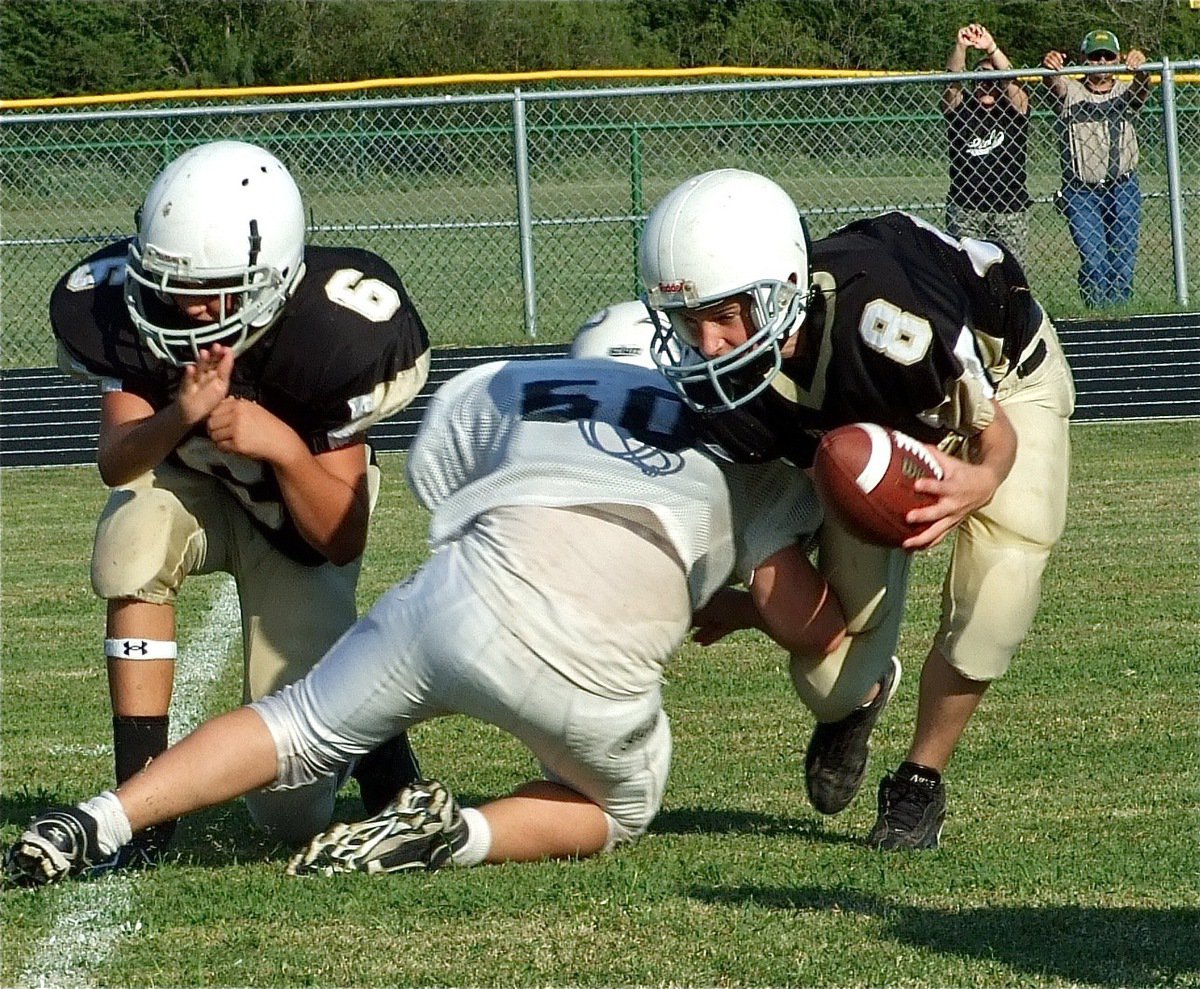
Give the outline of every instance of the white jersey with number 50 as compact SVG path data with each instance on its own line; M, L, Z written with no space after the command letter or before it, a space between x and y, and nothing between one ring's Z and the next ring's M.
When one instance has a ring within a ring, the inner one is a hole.
M489 363L464 372L437 390L410 451L407 467L409 485L432 514L429 539L434 549L460 535L479 515L501 506L596 507L654 531L668 544L687 572L693 607L702 604L727 580L736 560L747 568L816 525L815 501L794 472L767 467L756 474L754 502L773 507L772 535L755 535L736 549L729 491L721 467L699 450L684 406L657 372L609 361L561 359ZM749 532L757 512L738 511Z

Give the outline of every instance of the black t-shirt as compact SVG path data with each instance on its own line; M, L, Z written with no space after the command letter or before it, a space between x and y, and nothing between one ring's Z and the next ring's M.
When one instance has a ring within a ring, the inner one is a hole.
M315 455L346 444L376 420L390 384L413 368L429 347L428 334L397 273L380 257L364 249L311 247L305 248L305 273L274 325L236 360L229 394L258 402L294 429ZM50 315L62 362L69 370L120 382L121 389L141 396L157 411L172 402L183 370L155 357L142 342L129 317L123 295L128 240L98 250L65 275L51 292ZM319 565L324 559L301 537L288 514L272 470L264 463L218 451L200 424L172 453L171 462L220 478L279 549L300 562Z
M995 212L1018 212L1028 208L1031 201L1027 189L1027 150L1028 114L1017 111L1006 95L1001 95L989 110L970 94L965 94L960 103L946 115L949 156L949 202L963 208Z

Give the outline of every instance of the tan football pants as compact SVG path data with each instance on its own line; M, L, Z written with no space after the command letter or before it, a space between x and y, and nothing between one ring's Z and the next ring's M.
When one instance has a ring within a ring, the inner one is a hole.
M990 681L1003 675L1031 626L1040 601L1042 575L1050 553L1065 527L1070 456L1068 419L1074 408L1074 383L1052 323L1046 318L1027 354L1044 340L1047 356L1027 378L1010 374L997 389L997 397L1012 422L1018 442L1014 466L990 503L969 517L958 527L943 589L941 620L933 644L952 666L969 680ZM790 670L797 693L819 720L837 720L849 713L885 671L897 644L909 569L907 554L861 543L827 517L819 536L818 567L827 577L846 610L851 635L837 652L819 662L805 656L793 655Z

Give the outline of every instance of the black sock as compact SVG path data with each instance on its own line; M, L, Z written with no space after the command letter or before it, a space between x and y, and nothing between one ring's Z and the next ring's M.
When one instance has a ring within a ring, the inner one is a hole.
M168 746L169 717L165 716L113 716L113 730L116 783L122 784L142 769L155 757L165 751ZM136 835L134 841L151 851L158 853L164 851L174 834L178 821L171 820L148 828Z
M918 783L932 789L940 783L942 778L940 772L930 767L904 760L900 765L895 775L899 778Z
M150 760L165 751L168 746L168 732L169 720L167 716L113 716L113 732L116 779L118 784L122 784L146 766Z
M419 766L409 744L406 734L402 733L380 745L359 759L352 773L359 784L361 797L368 816L373 816L378 813L405 787L420 778Z

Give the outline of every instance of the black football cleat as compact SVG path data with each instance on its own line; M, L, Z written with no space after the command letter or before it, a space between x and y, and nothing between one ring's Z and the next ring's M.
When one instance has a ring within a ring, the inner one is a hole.
M32 886L49 884L83 873L98 859L96 820L77 807L51 809L33 819L25 831L6 853L4 865L6 879L19 885Z
M943 782L888 774L881 780L878 791L878 817L866 841L869 847L882 850L930 850L938 848L947 808L946 788Z
M871 733L899 684L901 673L900 661L893 656L888 669L879 682L880 690L871 702L835 722L818 722L809 743L805 759L806 787L811 803L821 813L831 815L845 809L857 794L865 778Z

